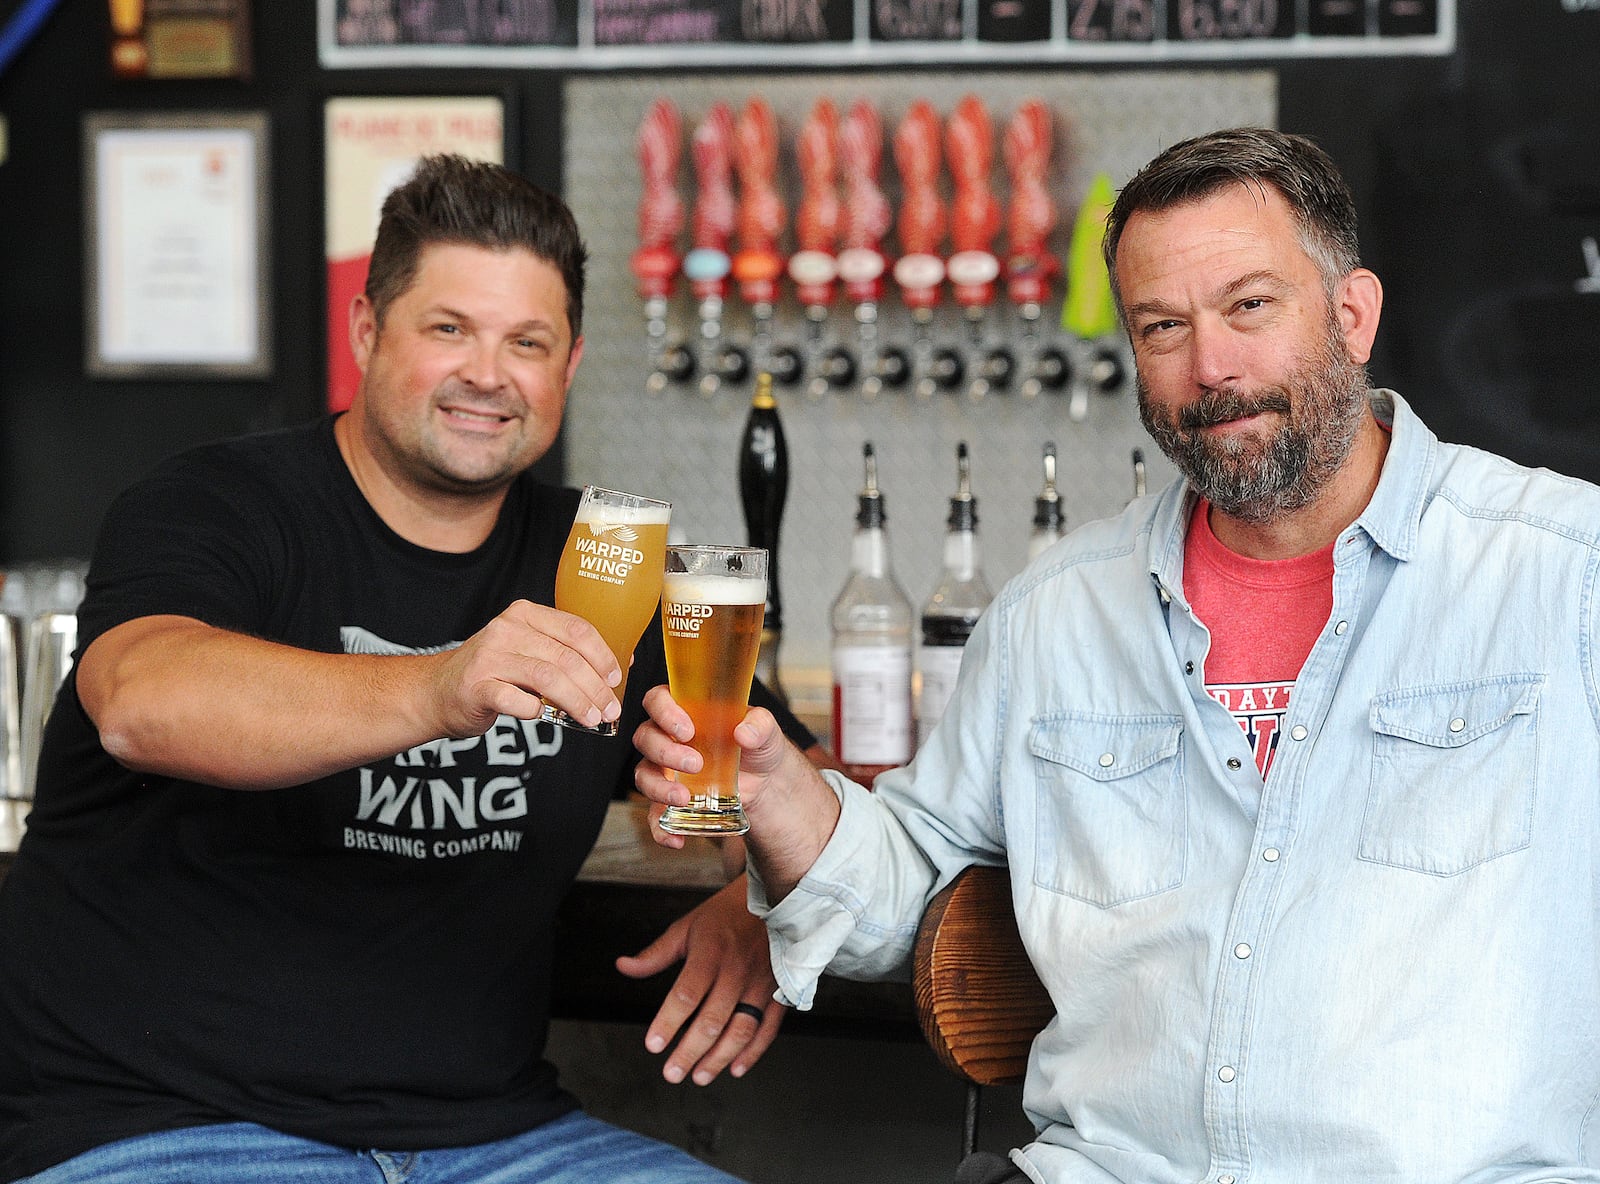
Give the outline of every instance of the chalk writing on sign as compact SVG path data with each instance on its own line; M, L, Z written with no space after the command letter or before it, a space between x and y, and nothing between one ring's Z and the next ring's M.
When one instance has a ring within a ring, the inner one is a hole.
M932 41L955 40L962 36L961 0L872 0L872 36L882 40L909 40Z
M557 42L576 43L570 32L576 21L559 21L556 0L339 0L336 15L337 37L345 44L490 45L536 45Z
M1069 0L1069 38L1075 41L1091 42L1095 41L1138 42L1152 40L1155 34L1154 0Z
M1289 0L1177 0L1169 9L1169 37L1185 41L1244 40L1287 38L1294 33L1295 5Z
M824 0L743 0L741 15L741 31L745 40L761 42L814 42L827 40L831 37Z

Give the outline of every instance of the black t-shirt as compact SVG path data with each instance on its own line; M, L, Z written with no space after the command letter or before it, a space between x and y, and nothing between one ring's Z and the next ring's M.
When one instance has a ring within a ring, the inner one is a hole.
M641 694L665 679L659 628L648 628L634 658L618 738L608 739L503 717L481 738L436 742L307 785L266 792L235 791L131 772L106 756L68 678L47 728L29 829L0 899L0 1179L24 1175L114 1139L187 1125L242 1120L339 1145L418 1148L478 1143L526 1130L574 1107L542 1055L547 1033L553 915L599 831L609 799L630 787ZM200 449L173 460L115 502L104 525L78 619L81 645L133 617L173 613L310 650L407 653L461 643L519 596L548 604L578 494L522 478L513 484L492 535L471 554L436 553L408 543L386 527L360 494L324 421ZM803 746L812 738L781 710L785 730Z

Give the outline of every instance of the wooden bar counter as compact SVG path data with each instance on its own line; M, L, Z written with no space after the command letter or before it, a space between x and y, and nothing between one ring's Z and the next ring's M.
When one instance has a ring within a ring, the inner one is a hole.
M613 966L617 955L637 953L675 920L727 883L717 846L710 840L690 840L682 851L657 846L648 833L647 806L641 801L613 802L601 834L559 913L553 1014L561 1018L645 1022L653 1016L677 969L641 982L623 977ZM821 982L812 1011L790 1015L784 1028L813 1034L920 1040L910 982L862 983L828 977Z

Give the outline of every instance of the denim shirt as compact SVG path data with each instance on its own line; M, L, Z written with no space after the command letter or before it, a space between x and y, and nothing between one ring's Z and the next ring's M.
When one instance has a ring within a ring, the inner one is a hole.
M1057 1012L1032 1049L1023 1100L1039 1138L1012 1156L1034 1181L1248 1184L1600 1181L1600 778L1596 638L1600 489L1437 440L1392 391L1372 392L1374 411L1394 432L1372 502L1336 541L1332 613L1299 675L1270 777L1263 783L1242 729L1204 690L1209 635L1183 598L1184 532L1194 495L1181 482L1059 542L1005 587L968 643L954 700L912 766L880 777L875 794L833 777L843 807L836 833L803 883L769 911L754 881L751 905L767 916L781 999L807 1007L822 970L851 977L902 975L925 902L968 863L1007 864L1021 935Z

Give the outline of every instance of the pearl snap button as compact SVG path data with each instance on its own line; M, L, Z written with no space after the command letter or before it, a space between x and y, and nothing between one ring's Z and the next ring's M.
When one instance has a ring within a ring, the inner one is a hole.
M1230 1174L1222 1174L1217 1179L1217 1184L1235 1184L1235 1177Z
M1099 763L1101 767L1109 768L1114 764L1115 760L1114 756L1111 752L1106 752L1101 755L1099 759Z
M1307 729L1302 725L1296 725L1291 730L1291 737L1297 741L1302 741L1307 738L1308 733Z
M1224 1066L1218 1070L1218 1078L1224 1083L1230 1083L1234 1081L1236 1076L1235 1070L1230 1066Z
M1348 621L1342 620L1336 623L1335 630L1336 635L1344 635L1348 629Z
M1234 947L1234 953L1236 957L1241 960L1249 958L1252 952L1251 946L1246 943L1240 943Z
M1464 719L1458 717L1451 720L1449 724L1449 730L1453 733L1458 733L1465 729L1465 723Z
M1266 862L1275 862L1279 859L1280 853L1276 848L1269 847L1263 850L1262 857Z
M1239 770L1242 766L1242 762L1237 758L1228 758L1226 763L1228 768L1231 770Z

